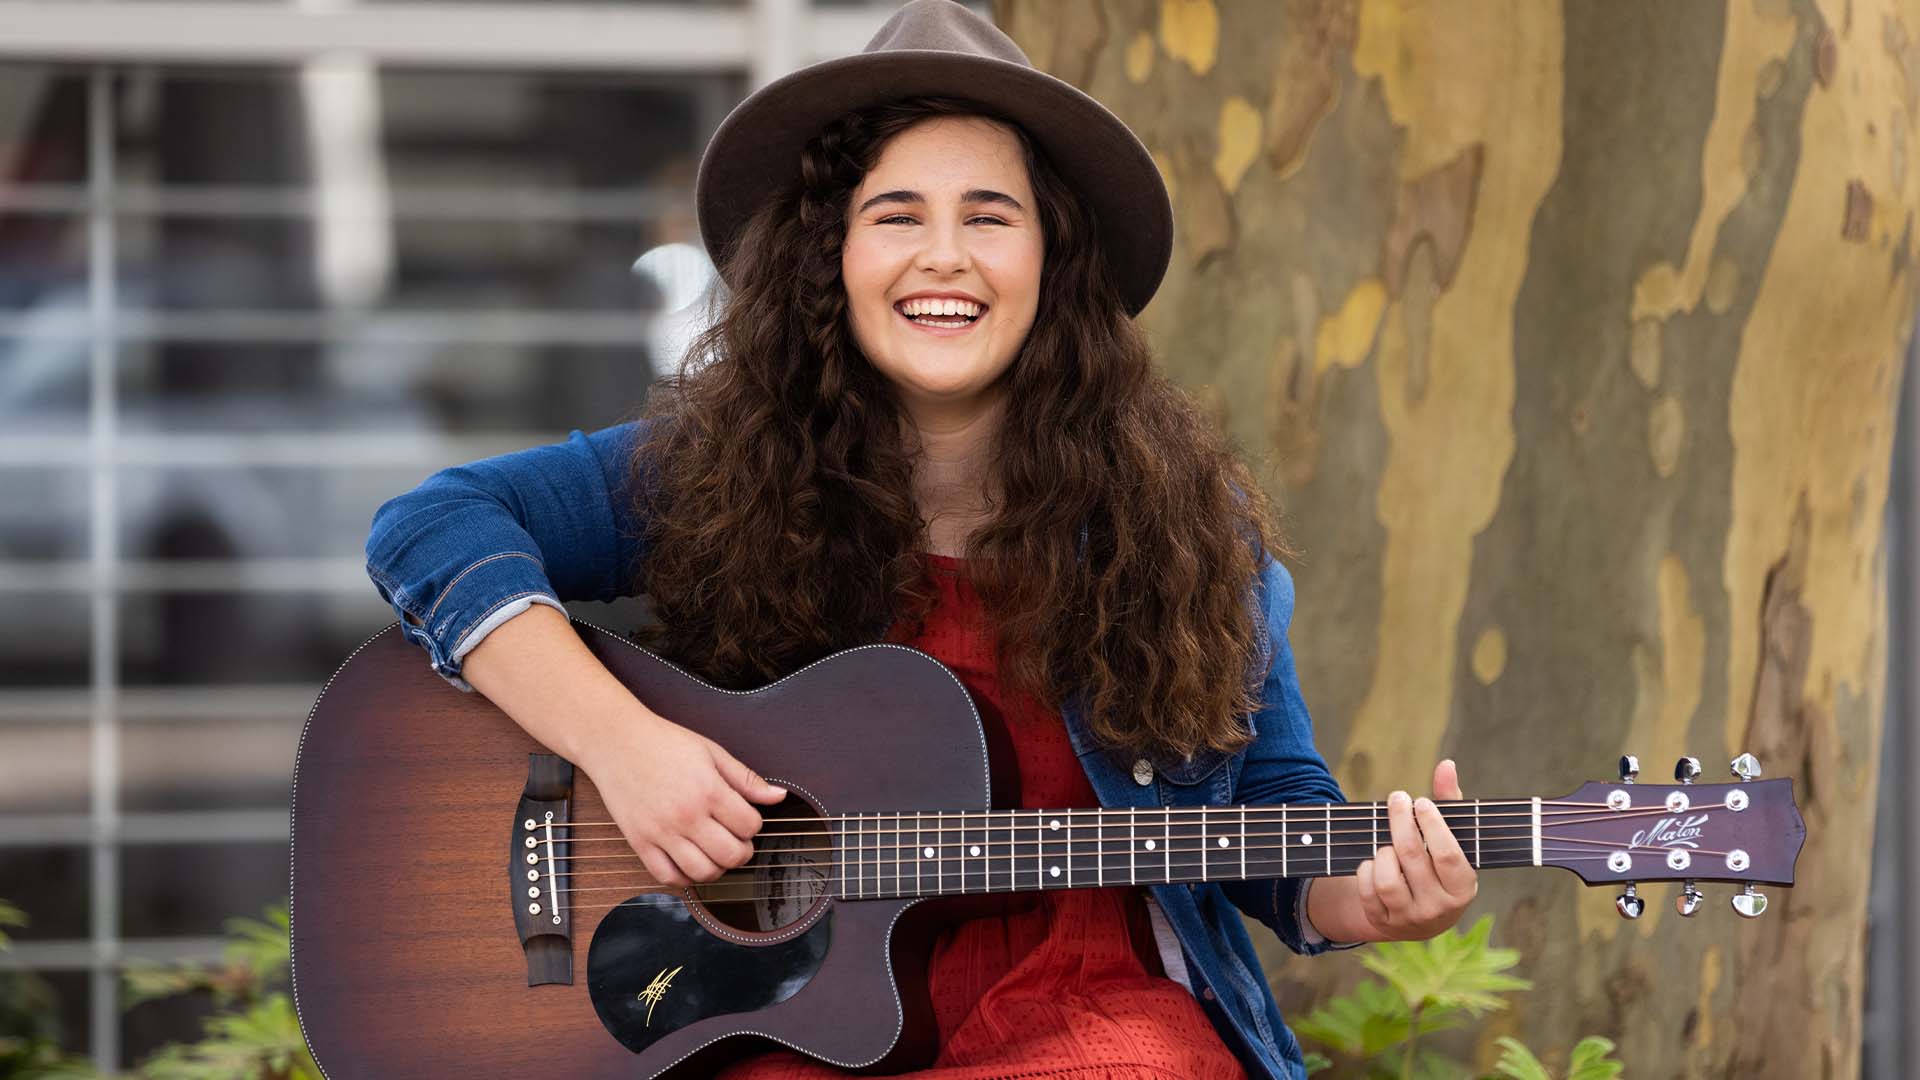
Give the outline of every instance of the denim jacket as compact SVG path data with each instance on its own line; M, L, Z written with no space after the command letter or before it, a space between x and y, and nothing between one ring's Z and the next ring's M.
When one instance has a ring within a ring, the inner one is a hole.
M489 631L537 602L558 607L565 600L610 600L631 593L645 551L633 513L629 465L642 425L629 423L587 435L575 430L566 442L523 450L443 470L377 510L367 544L368 572L383 597L394 606L406 635L426 650L432 669L462 689L471 689L459 675L464 657ZM1110 808L1346 801L1314 743L1286 634L1295 601L1287 571L1268 556L1250 591L1266 669L1261 708L1248 719L1253 741L1238 753L1203 751L1188 759L1123 760L1095 742L1080 702L1070 700L1062 709L1070 740L1102 805ZM1332 948L1305 920L1305 881L1272 880L1151 886L1157 931L1178 941L1168 973L1189 985L1222 1038L1254 1077L1304 1078L1301 1050L1278 1012L1240 913L1256 917L1296 953L1311 955Z

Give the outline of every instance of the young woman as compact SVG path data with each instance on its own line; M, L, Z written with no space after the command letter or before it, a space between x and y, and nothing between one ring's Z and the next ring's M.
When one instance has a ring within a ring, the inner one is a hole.
M1024 807L1210 805L1342 800L1312 740L1285 636L1293 601L1259 486L1182 393L1157 373L1133 316L1150 299L1170 256L1171 212L1157 169L1129 130L1095 101L1033 69L1007 37L950 0L914 0L858 56L811 67L755 93L724 122L703 160L698 194L703 234L731 292L679 379L656 388L640 421L443 472L380 509L368 544L370 573L440 673L485 695L536 738L586 771L652 877L673 885L710 881L748 860L763 806L785 795L724 748L648 709L591 657L563 616L560 600L646 593L661 619L648 644L713 684L757 687L830 652L883 638L921 648L953 669L1013 748ZM1280 1018L1239 915L1254 915L1298 953L1368 940L1427 937L1454 923L1476 891L1477 879L1431 801L1390 798L1391 840L1352 877L1052 892L945 930L927 973L941 1038L931 1077L1177 1078L1302 1075L1299 1049ZM734 1079L834 1075L831 1067L779 1052L736 1063ZM1433 774L1438 797L1461 797L1451 762Z

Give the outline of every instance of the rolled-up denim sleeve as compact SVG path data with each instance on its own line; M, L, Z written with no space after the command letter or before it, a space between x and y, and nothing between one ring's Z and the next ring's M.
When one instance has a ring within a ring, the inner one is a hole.
M1301 695L1287 633L1294 604L1293 581L1284 567L1269 557L1262 571L1259 594L1272 646L1271 660L1263 685L1261 709L1253 716L1254 740L1243 757L1233 801L1250 805L1345 802L1346 798L1313 743L1311 719ZM1328 940L1313 929L1305 916L1308 879L1273 879L1226 883L1223 887L1229 898L1244 912L1268 926L1293 952L1310 955L1345 946Z
M385 502L375 513L366 546L368 574L381 595L393 607L407 636L426 650L432 669L462 689L471 689L460 675L464 657L494 628L536 603L561 608L561 601L579 599L607 600L632 593L643 541L633 516L630 463L643 427L630 423L587 434L575 430L565 442L527 449L441 470L412 490Z

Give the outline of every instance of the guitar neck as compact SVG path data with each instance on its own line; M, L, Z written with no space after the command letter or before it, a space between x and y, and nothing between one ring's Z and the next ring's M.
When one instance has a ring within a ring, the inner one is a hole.
M1351 874L1380 847L1392 841L1385 802L1184 808L1033 810L849 815L831 820L835 856L825 867L833 892L844 899L870 899L1275 878L1306 878ZM1467 800L1437 804L1470 864L1480 868L1542 865L1540 798Z

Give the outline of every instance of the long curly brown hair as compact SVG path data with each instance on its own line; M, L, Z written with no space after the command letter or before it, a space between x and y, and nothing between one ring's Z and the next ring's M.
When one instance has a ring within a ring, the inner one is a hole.
M963 99L918 98L842 116L806 146L796 187L752 216L726 260L731 295L690 349L682 373L655 386L644 413L657 421L634 456L641 521L649 522L650 553L638 573L661 621L644 635L648 644L706 679L730 688L759 685L833 651L874 640L893 620L923 618L934 598L920 557L927 531L912 491L916 462L896 394L856 347L840 267L848 201L891 137L932 116L981 116L1006 125L1022 142L1046 246L1036 318L1020 352L1002 377L1004 418L991 457L991 516L968 537L969 571L996 634L1002 681L1052 709L1079 693L1095 736L1114 749L1188 755L1203 747L1233 751L1248 739L1241 716L1258 705L1257 634L1248 590L1275 534L1261 487L1187 394L1154 369L1150 348L1112 283L1092 213L1018 127Z

